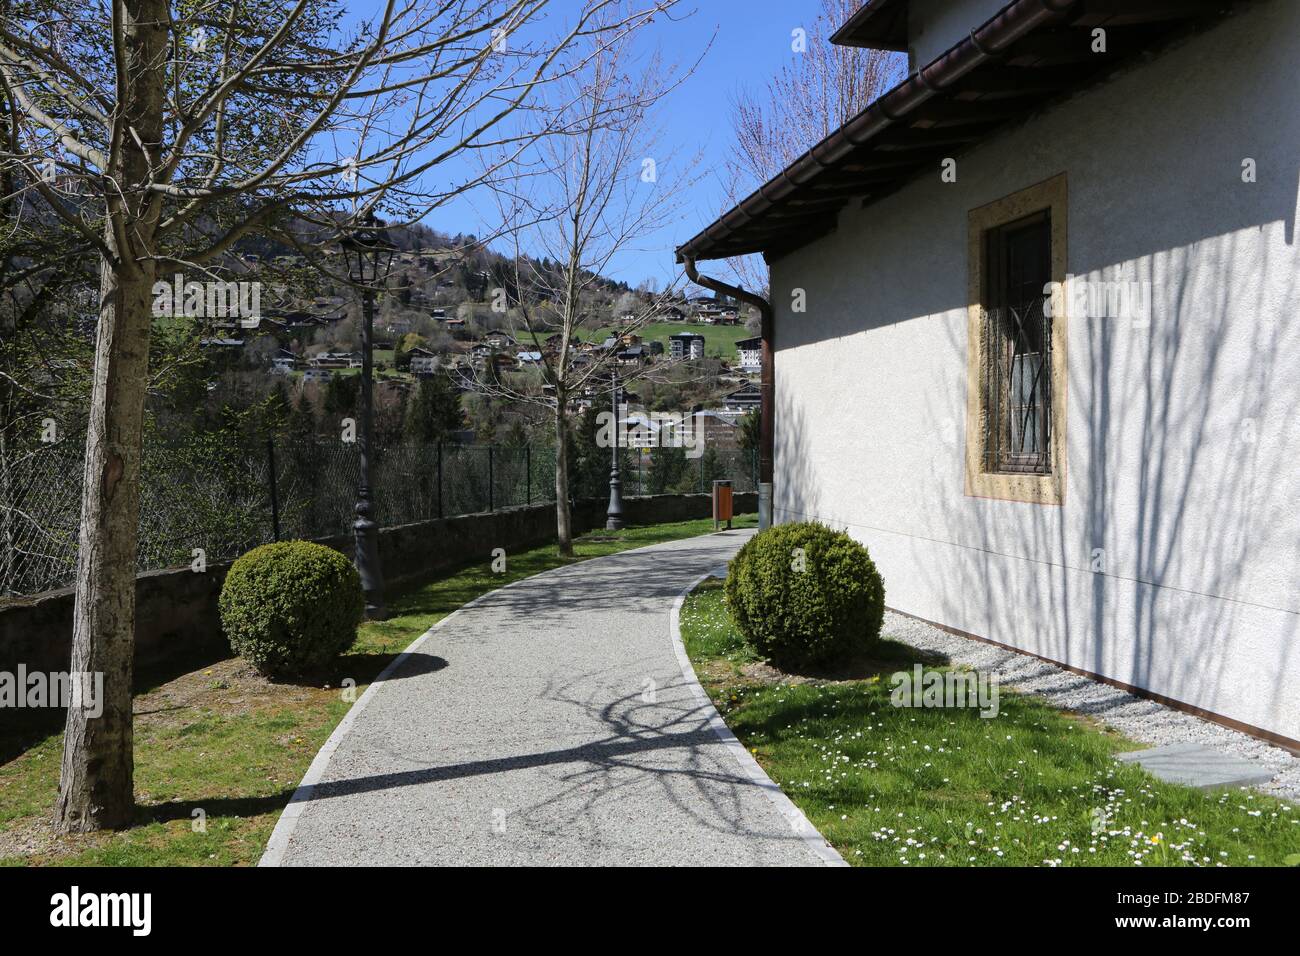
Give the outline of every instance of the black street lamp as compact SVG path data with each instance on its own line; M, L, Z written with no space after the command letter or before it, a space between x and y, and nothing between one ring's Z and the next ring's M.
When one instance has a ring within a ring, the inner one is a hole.
M612 388L613 433L609 504L607 511L607 530L619 530L624 527L618 454L619 440L619 417L618 406L619 386L616 366L611 368Z
M365 617L371 620L382 620L387 616L383 595L383 579L378 553L377 525L373 519L370 479L370 459L372 448L373 319L375 296L387 276L397 249L372 212L360 224L349 230L340 243L352 282L361 288L363 317L362 336L360 459L360 481L354 526L355 542L355 561L366 600Z

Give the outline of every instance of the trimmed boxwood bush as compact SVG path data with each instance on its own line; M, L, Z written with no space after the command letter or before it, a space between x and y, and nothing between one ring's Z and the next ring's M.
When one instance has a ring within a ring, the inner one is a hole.
M321 672L352 644L364 611L364 599L358 573L344 555L328 547L304 541L277 542L256 548L237 559L228 573L218 601L223 628L233 650L263 674L274 679Z
M728 607L735 625L753 649L787 672L843 664L878 641L884 613L884 589L882 580L865 547L846 534L816 523L795 523L772 527L750 538L731 562L725 588Z

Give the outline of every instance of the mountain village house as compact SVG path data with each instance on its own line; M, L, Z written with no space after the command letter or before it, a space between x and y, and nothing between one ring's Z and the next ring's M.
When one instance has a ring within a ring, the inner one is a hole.
M761 345L762 341L760 337L755 337L736 341L739 371L745 374L756 374L761 371L762 363L762 352Z
M692 359L700 359L704 357L705 351L705 336L693 333L677 333L670 336L670 357L675 360Z
M416 346L409 351L411 373L418 376L423 375L432 375L436 370L440 361L438 354L425 348Z

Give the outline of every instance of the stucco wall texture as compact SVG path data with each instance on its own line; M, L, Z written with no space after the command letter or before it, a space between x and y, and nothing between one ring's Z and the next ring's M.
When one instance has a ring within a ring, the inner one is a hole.
M815 519L843 528L865 543L883 572L889 606L1164 695L1292 739L1300 739L1300 259L1296 233L1300 166L1300 112L1295 109L1294 67L1300 60L1300 2L1266 1L959 157L957 183L941 183L939 170L870 207L846 206L836 231L772 264L775 323L775 520ZM982 499L964 495L968 211L1063 172L1068 176L1068 269L1080 279L1150 282L1151 322L1073 314L1069 319L1065 497L1061 507ZM793 313L794 289L806 290L807 312ZM1256 161L1257 183L1241 181L1246 158Z
M916 66L925 65L968 36L971 29L981 26L1005 7L1011 0L910 0L908 15L909 47L915 55Z

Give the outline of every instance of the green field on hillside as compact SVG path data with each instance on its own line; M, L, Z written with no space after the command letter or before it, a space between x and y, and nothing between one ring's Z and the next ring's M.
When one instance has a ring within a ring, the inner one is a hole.
M660 322L647 324L638 333L644 342L658 341L663 343L666 352L669 348L669 337L680 332L704 335L706 355L713 357L718 355L731 361L736 359L735 342L753 337L743 324L730 326L699 324L688 322ZM612 333L608 327L593 331L585 331L581 337L587 340L602 341Z

